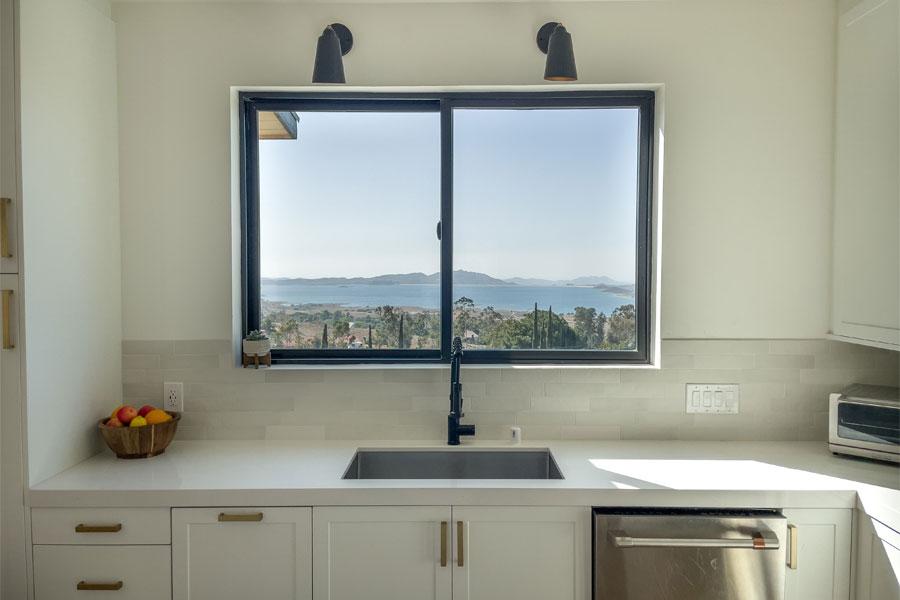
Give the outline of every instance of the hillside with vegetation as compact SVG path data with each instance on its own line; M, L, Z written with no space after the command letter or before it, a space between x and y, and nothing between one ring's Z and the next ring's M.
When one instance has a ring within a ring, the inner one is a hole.
M578 349L627 350L635 348L636 338L635 312L633 304L622 304L608 315L588 307L577 307L571 313L557 314L549 307L542 309L537 306L530 312L499 310L491 306L478 308L471 298L461 297L454 302L453 317L453 335L461 337L468 349ZM440 347L440 313L436 311L387 305L375 307L352 308L317 305L300 306L264 301L262 327L268 332L275 348L435 349Z

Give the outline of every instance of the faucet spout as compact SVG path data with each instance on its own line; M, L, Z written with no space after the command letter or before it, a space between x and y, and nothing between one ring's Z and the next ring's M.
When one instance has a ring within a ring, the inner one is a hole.
M451 372L450 395L450 411L448 415L448 445L459 445L461 435L475 435L475 426L471 424L461 424L460 419L465 415L462 411L463 402L462 391L462 385L460 381L460 371L462 355L462 340L458 337L454 337L451 348Z

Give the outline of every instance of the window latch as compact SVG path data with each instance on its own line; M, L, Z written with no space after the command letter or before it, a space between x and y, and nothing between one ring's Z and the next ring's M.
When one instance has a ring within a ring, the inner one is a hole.
M442 240L442 225L441 221L438 221L436 227L436 235L438 240Z

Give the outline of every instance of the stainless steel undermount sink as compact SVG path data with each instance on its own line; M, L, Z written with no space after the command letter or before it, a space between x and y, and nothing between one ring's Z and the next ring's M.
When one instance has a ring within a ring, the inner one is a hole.
M376 450L357 450L342 479L560 479L564 478L551 452L547 449L496 450L492 449L472 449L436 450L424 449L380 449Z

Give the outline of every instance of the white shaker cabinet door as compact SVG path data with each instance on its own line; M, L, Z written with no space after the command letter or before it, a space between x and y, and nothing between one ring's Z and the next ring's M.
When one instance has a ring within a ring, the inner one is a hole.
M900 237L897 232L900 221L900 0L861 0L840 16L837 31L837 83L836 90L833 260L833 333L844 341L900 349Z
M0 214L0 273L17 273L19 269L17 241L18 241L17 227L18 189L19 176L18 169L17 65L18 59L17 55L16 28L18 5L17 0L1 0L0 5L0 133Z
M852 509L789 509L782 511L788 523L786 576L785 581L785 600L850 600L850 593Z
M228 508L172 509L172 571L174 600L310 600L312 593L311 570L311 508L274 508L270 507Z
M315 507L313 519L314 598L320 600L451 600L451 568L449 564L449 540L450 510L449 506L417 507L374 506L370 507Z
M461 507L453 506L453 600L494 600L508 598L518 600L587 600L590 596L591 512L589 507Z
M24 402L21 391L21 368L23 340L18 327L20 320L20 299L17 275L0 274L0 293L3 307L0 311L0 328L2 332L0 348L0 459L0 542L0 598L27 598L26 570L26 547L25 510L23 502L23 446L22 415L24 411Z

